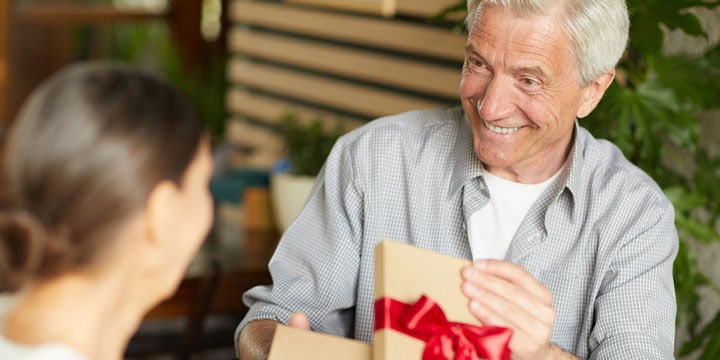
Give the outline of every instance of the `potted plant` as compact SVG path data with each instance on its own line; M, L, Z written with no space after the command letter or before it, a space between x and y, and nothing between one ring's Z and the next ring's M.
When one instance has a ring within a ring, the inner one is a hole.
M286 156L276 167L271 176L271 196L275 220L281 234L286 229L301 211L316 180L316 176L322 167L335 142L344 131L339 121L337 126L331 129L326 124L321 118L317 117L309 121L302 121L296 113L288 112L281 118L278 130L284 144Z

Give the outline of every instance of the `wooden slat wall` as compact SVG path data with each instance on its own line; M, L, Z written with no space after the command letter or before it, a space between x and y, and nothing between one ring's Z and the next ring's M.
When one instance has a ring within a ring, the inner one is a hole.
M452 0L419 0L415 2L399 0L289 0L282 2L255 0L234 0L231 4L229 15L234 25L228 36L228 47L233 56L228 63L228 79L232 85L227 95L227 107L232 116L228 127L231 140L252 147L267 147L257 151L269 165L278 148L279 140L267 140L273 136L272 129L286 112L293 111L306 121L319 116L328 122L328 128L334 128L334 123L340 120L349 130L375 118L415 109L453 106L458 103L458 91L465 36L451 32L450 27L427 23L423 18L447 6ZM369 11L351 8L360 3L392 5L392 11ZM405 15L401 19L382 17L397 13Z
M371 119L414 109L443 107L444 102L427 100L410 96L397 92L330 78L321 77L299 71L261 64L245 60L232 60L229 66L229 79L234 82L244 84L249 87L258 89L335 108L344 112L356 113Z
M337 13L273 2L235 0L230 9L230 17L235 23L259 26L270 29L352 44L371 46L383 49L459 61L463 59L463 50L465 43L465 36L453 33L446 29L419 23L425 21L420 19L418 23L388 20L363 16L357 16L345 13Z
M312 41L242 29L237 29L230 34L230 48L234 51L269 60L279 61L296 66L329 73L383 84L451 98L457 96L459 76L458 70L450 67L441 67L423 62L404 59L379 53L374 53L350 47L344 47L324 42Z
M364 124L366 122L358 117L344 116L338 116L338 114L282 100L268 96L252 92L246 89L234 88L228 91L227 98L228 107L231 113L241 114L245 114L249 117L259 120L272 125L278 124L282 116L288 112L294 113L298 115L300 122L308 123L315 118L321 118L325 120L327 130L336 129L338 120L348 130L356 128Z
M458 0L396 0L396 13L406 15L423 16L428 17L436 14L448 7L456 4Z
M373 14L388 17L395 15L396 1L394 0L286 0L287 2L325 7L333 9L344 10L355 12Z
M438 13L447 7L456 4L459 0L286 0L289 2L294 3L314 5L333 9L354 11L364 13L380 15L387 17L391 17L397 14L420 16L431 16Z

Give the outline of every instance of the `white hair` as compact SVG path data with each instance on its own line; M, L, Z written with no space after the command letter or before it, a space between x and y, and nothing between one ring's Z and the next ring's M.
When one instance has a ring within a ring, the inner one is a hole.
M465 21L469 32L473 31L485 5L497 5L514 15L520 17L537 15L550 16L552 11L556 9L560 11L557 15L561 22L561 27L569 38L574 50L575 59L580 75L580 83L584 86L589 84L609 69L614 68L622 55L627 43L629 31L629 18L625 0L467 0L468 13Z

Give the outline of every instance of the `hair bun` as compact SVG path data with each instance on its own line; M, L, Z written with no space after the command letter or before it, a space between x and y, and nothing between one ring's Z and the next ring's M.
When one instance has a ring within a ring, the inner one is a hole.
M2 209L0 213L0 291L14 290L21 286L24 282L32 278L38 267L41 258L39 244L42 240L44 232L40 223L29 213L20 209Z

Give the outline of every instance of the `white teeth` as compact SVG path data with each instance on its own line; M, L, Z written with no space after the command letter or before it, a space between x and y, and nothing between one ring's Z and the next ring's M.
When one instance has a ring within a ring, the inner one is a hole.
M483 121L487 128L496 133L501 134L507 134L515 132L518 128L519 127L508 128L498 127L494 126L486 121Z

